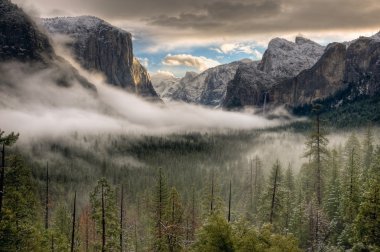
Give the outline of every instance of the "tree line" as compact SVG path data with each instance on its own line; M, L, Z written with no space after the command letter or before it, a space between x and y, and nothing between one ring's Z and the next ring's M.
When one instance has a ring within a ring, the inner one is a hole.
M354 251L375 251L380 249L380 148L375 146L375 137L369 126L361 141L354 133L348 138L345 145L331 147L317 112L314 128L306 141L303 156L307 160L296 174L291 164L284 164L275 159L268 174L259 155L252 157L247 161L242 180L217 166L200 171L200 176L178 189L169 178L176 171L159 166L153 170L154 175L138 193L127 183L119 183L105 176L95 182L87 196L78 201L76 187L66 191L64 197L55 197L57 178L51 179L51 164L45 163L43 179L37 180L32 168L17 152L11 151L10 146L16 142L19 136L13 133L7 135L0 130L0 143L2 147L0 217L0 251L304 251L342 251L350 249ZM192 151L202 153L204 145L191 145ZM204 180L201 188L195 182L200 179ZM185 153L183 145L179 144L180 152ZM141 155L146 151L142 151L137 154Z

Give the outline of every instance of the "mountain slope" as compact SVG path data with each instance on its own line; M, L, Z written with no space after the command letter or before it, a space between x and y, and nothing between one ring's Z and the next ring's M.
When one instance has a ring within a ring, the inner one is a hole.
M39 30L34 21L18 7L7 0L2 0L0 3L0 63L11 64L23 64L22 69L27 70L31 73L46 71L47 69L53 73L53 82L58 85L68 87L78 84L87 89L96 90L95 86L90 83L78 73L76 69L63 59L57 56L47 36ZM5 78L6 74L1 71L6 71L7 67L0 67L0 75L1 85L13 85Z
M241 65L237 71L235 76L228 84L226 96L222 102L223 106L229 108L237 108L245 106L260 106L267 101L269 90L278 84L297 75L301 71L309 68L320 58L323 53L324 47L308 39L297 37L295 43L288 41L284 39L276 38L270 41L268 48L265 52L261 61L257 64L249 64Z
M234 76L238 67L245 62L250 62L250 60L241 60L243 61L238 61L227 64L217 66L206 70L199 74L192 72L187 72L185 76L182 79L170 77L163 79L158 77L154 82L155 87L161 90L161 97L168 100L182 101L210 106L219 106L224 98L227 88L227 84Z
M308 39L301 37L296 37L295 42L288 41L284 39L278 38L273 39L269 42L268 47L264 54L262 59L257 68L260 70L269 74L276 78L287 78L295 76L305 69L307 69L314 65L323 53L324 47Z
M346 46L339 43L333 43L328 46L325 52L315 65L309 69L304 70L300 74L293 78L279 83L269 90L268 103L272 103L275 105L281 105L285 104L292 107L310 103L314 100L332 95L339 90L344 88L343 79L346 63L345 64L346 52Z
M2 0L0 3L0 60L2 61L16 59L22 61L33 60L42 62L46 62L53 59L55 55L52 47L47 36L38 30L31 18L24 13L21 9L7 0Z
M338 107L365 97L372 97L380 94L380 41L377 35L371 37L361 37L347 44L333 43L328 46L324 54L318 62L311 68L302 72L294 78L279 84L270 91L269 102L276 104L285 104L291 107L295 108L309 105L314 102L323 102L329 108L333 108Z
M76 58L85 69L98 71L103 73L106 77L109 83L123 88L130 92L136 93L144 97L155 99L159 98L152 85L150 78L146 70L133 55L132 37L130 33L113 26L106 22L98 18L89 16L81 16L79 17L63 17L44 19L42 21L43 25L50 34L61 34L69 36L72 39L67 44Z

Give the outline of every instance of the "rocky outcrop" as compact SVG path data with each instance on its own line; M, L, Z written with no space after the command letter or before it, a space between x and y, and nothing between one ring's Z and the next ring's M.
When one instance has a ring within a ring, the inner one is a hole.
M166 100L170 100L170 98L173 92L177 89L179 82L181 78L175 77L172 73L163 71L158 71L160 72L151 75L152 83L156 91L159 95L161 99Z
M241 60L243 61L238 61L227 64L217 66L206 70L200 74L193 72L187 72L183 78L179 79L180 78L169 77L165 79L159 78L155 81L156 89L162 90L160 94L163 99L170 100L181 101L215 107L220 105L226 94L228 82L233 79L234 76L238 67L246 62L250 62L250 60Z
M274 85L276 81L276 78L272 76L272 75L257 69L258 62L253 62L251 63L243 64L238 68L236 73L232 81L228 84L227 88L227 92L226 96L224 100L223 106L229 108L238 108L246 106L257 106L264 103L265 95L266 91Z
M305 104L309 104L315 100L324 98L334 94L335 92L344 88L343 79L345 70L346 48L345 44L336 43L328 45L323 55L314 66L309 69L303 71L298 75L292 79L286 80L272 87L268 92L267 101L275 105L281 105L285 104L293 107Z
M262 59L257 68L262 71L267 73L276 78L286 78L293 77L300 73L302 70L307 69L314 65L324 52L324 47L308 39L300 37L296 37L295 42L288 41L284 39L278 38L273 39L269 42L268 47L264 54Z
M227 92L222 104L225 108L237 108L245 106L261 106L264 102L268 102L268 98L274 97L270 92L277 84L292 78L302 71L309 68L315 64L323 53L324 47L308 39L297 37L294 43L284 39L276 38L270 41L268 48L265 52L261 61L257 63L246 64L239 67L233 80L228 83Z
M35 24L29 16L24 13L21 9L7 0L2 0L0 3L0 60L3 61L9 60L30 61L30 60L42 62L46 62L52 60L55 55L52 47L47 36L36 28Z
M372 37L362 37L358 39L354 42L347 48L346 59L346 65L344 75L344 82L353 86L358 90L359 95L373 95L380 91L380 32Z
M311 104L316 101L324 101L328 107L335 107L349 101L353 101L360 97L371 97L380 93L380 33L370 37L362 37L347 43L332 43L327 46L322 55L310 68L305 69L291 79L286 77L299 71L300 62L291 64L297 57L288 55L289 59L283 60L283 56L274 56L273 51L279 51L289 47L289 43L275 39L275 43L271 43L270 53L265 53L263 59L255 70L255 65L249 66L241 66L238 70L234 79L229 84L226 97L223 105L229 108L248 106L255 106L262 107L265 103L270 106L284 105L291 108L303 107ZM278 63L278 59L281 62L288 62L288 67ZM305 66L311 64L312 60L306 60ZM320 53L314 54L315 47L311 46L313 53L316 57ZM281 50L275 49L274 45L280 46ZM263 78L267 74L273 78Z
M96 90L95 86L90 83L78 73L76 69L63 59L57 56L47 36L42 32L38 28L34 21L18 7L7 0L2 0L0 3L0 63L11 63L9 62L25 63L24 68L27 68L30 73L49 70L52 74L53 82L60 86L69 87L77 84L92 91ZM2 78L0 85L12 85L12 83L8 83L7 80ZM0 76L2 76L1 71L7 68L0 68Z
M291 107L297 107L313 103L315 101L329 100L328 106L338 106L345 101L355 100L360 97L370 97L379 93L380 89L380 41L377 35L370 37L362 37L347 44L333 43L329 45L320 60L310 69L304 71L294 78L288 81L282 82L270 90L269 101L276 105L285 104Z
M133 55L132 37L130 33L113 26L106 22L95 17L87 16L82 16L78 17L64 17L45 19L42 20L43 25L50 34L61 34L69 36L71 40L67 44L80 64L86 69L100 72L104 74L108 83L118 86L130 92L136 93L144 97L149 97L156 100L158 97L153 87L149 76L146 70Z

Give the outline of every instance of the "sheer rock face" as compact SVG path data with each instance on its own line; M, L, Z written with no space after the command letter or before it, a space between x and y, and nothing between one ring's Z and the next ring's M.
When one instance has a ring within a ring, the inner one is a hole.
M296 106L306 104L310 104L313 100L324 98L334 94L337 91L344 88L343 79L345 68L346 46L343 44L335 43L329 45L320 60L311 68L303 71L300 74L293 78L282 82L270 89L268 97L268 102L278 105L285 104L289 106Z
M146 70L133 55L132 38L131 34L123 30L113 26L102 20L95 17L87 16L81 16L79 17L64 17L45 19L42 20L43 25L49 33L65 35L69 36L71 40L67 44L80 64L86 69L98 71L104 74L109 83L145 97L149 97L153 99L159 99L153 87L149 76Z
M21 9L7 0L2 0L0 3L0 63L10 63L23 64L22 68L29 73L34 73L48 70L52 73L53 82L60 86L69 87L77 84L87 89L94 91L96 90L95 86L89 82L79 74L75 68L71 66L68 62L56 55L48 37L42 32L38 28L34 21ZM1 85L13 85L6 79L1 78ZM0 76L2 76L1 71L5 71L6 68L0 67Z
M226 98L223 103L224 106L230 108L246 106L263 106L264 100L271 106L284 105L290 107L295 107L310 104L315 101L329 98L334 106L339 106L340 99L352 100L360 96L371 96L379 94L380 90L380 33L370 37L362 37L347 43L332 43L328 45L320 57L320 47L306 40L307 46L296 49L293 43L278 39L272 40L262 60L257 67L242 66L238 70L234 79L228 85ZM298 51L310 50L309 56L300 60ZM340 91L344 91L347 97L333 97ZM298 38L295 44L305 44L304 39ZM263 78L264 74L269 74L273 78ZM243 76L248 74L248 78Z
M346 45L339 43L333 43L329 45L320 60L311 68L302 72L296 77L281 83L270 90L269 101L276 105L285 104L291 107L295 107L311 103L316 100L331 99L331 105L338 106L342 99L347 100L353 100L361 96L371 96L379 94L380 90L380 41L378 35L371 37L362 37L353 41ZM347 97L333 97L337 92L346 90Z
M344 83L350 84L358 90L358 95L367 95L372 96L380 91L380 33L378 33L372 37L362 37L356 40L347 48L346 61L346 66L344 76Z
M269 91L273 89L280 83L295 76L301 71L309 68L315 64L323 53L324 47L308 39L297 37L295 43L288 41L284 39L276 38L270 41L268 48L265 52L261 61L256 63L246 64L239 67L233 80L228 83L227 93L223 102L223 107L232 108L246 106L262 106L264 102L270 102L269 98L273 99L273 95Z
M253 62L242 65L238 68L233 80L228 84L227 91L223 106L230 108L237 108L247 106L257 106L263 103L265 98L264 95L266 91L275 84L276 78L269 74L258 69L257 70L258 62Z

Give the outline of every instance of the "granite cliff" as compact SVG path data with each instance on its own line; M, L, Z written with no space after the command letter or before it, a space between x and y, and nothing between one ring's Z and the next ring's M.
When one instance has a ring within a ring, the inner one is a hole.
M96 90L95 86L90 83L78 73L78 71L62 58L56 55L48 37L42 32L38 28L36 24L21 8L7 0L2 0L0 3L0 63L13 64L17 64L31 73L48 70L52 72L54 77L53 82L60 86L70 87L77 84L92 91ZM1 72L6 68L0 67L0 85L11 85Z
M133 55L132 34L114 26L98 18L90 16L81 16L79 17L62 17L43 19L42 24L51 35L58 34L69 36L70 39L67 45L71 50L77 61L86 69L103 73L108 83L118 86L128 91L153 100L159 99L152 85L149 75L146 70Z
M284 39L276 38L270 41L261 61L242 65L238 68L234 77L228 84L226 96L222 102L223 106L229 108L238 108L246 106L262 106L264 102L268 102L268 95L269 91L283 81L293 78L302 71L311 67L319 60L324 51L324 47L308 39L297 37L294 43Z

